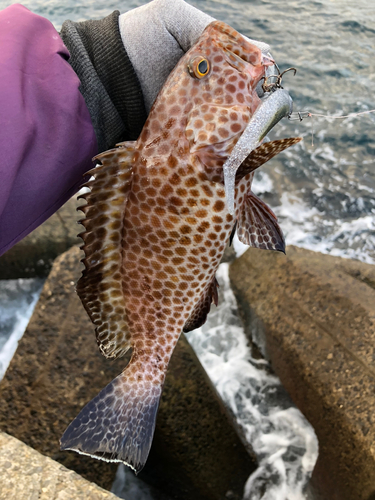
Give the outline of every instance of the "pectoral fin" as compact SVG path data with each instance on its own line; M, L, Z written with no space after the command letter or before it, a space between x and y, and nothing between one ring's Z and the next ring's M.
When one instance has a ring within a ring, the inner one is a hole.
M184 332L188 332L200 327L204 324L206 320L212 304L213 302L217 307L218 303L218 288L219 286L215 276L212 281L208 287L203 293L200 299L194 308L182 331Z
M301 141L302 137L297 137L295 138L287 138L264 143L251 152L239 167L236 173L236 184L246 175L254 171L278 154L289 147Z
M265 203L253 193L249 191L246 196L237 220L237 234L240 241L245 244L254 247L262 249L275 250L285 253L285 243L283 234L277 221L277 217Z

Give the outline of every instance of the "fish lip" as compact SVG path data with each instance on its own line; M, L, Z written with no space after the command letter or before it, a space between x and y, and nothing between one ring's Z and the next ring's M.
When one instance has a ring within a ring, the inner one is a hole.
M261 103L256 110L223 166L224 182L228 212L233 216L235 211L234 202L235 180L236 173L240 165L245 159L262 141L270 130L283 118L291 115L293 106L292 100L287 90L283 89L278 89L273 92L266 95L261 99Z

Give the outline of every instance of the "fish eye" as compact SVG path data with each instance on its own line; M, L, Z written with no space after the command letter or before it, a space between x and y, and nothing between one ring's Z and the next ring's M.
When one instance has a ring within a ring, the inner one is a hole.
M194 57L188 64L188 68L190 75L196 78L200 79L207 75L209 73L210 67L209 62L206 58L199 56L198 57Z
M206 59L202 59L197 66L197 71L201 77L207 74L209 69L208 61Z

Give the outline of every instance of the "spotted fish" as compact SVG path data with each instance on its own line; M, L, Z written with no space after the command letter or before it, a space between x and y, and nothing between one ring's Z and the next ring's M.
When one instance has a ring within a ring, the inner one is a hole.
M213 302L217 304L217 285L215 273L235 226L240 240L254 247L284 251L284 240L275 215L251 190L253 171L280 151L301 140L294 138L259 144L240 165L235 173L234 214L228 211L224 183L223 166L254 113L262 105L255 88L265 74L265 68L273 64L259 49L223 22L215 21L208 26L196 44L185 54L169 77L154 104L138 140L124 143L96 157L100 165L89 172L95 179L88 182L90 192L84 196L87 202L83 208L84 271L76 289L95 327L99 349L108 358L121 357L132 347L131 360L124 370L91 401L86 405L65 432L60 447L108 461L122 462L139 472L147 459L153 436L157 411L168 364L181 332L194 329L203 324Z

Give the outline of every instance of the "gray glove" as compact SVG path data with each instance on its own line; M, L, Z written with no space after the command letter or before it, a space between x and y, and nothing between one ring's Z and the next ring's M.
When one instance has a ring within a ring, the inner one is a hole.
M119 24L122 41L140 82L143 93L147 113L148 113L157 95L170 73L184 54L197 40L207 25L215 19L193 7L182 0L153 0L152 2L123 14L119 18ZM263 54L271 58L269 45L257 41L249 40L255 45L261 49ZM274 66L267 67L267 75L276 73Z

